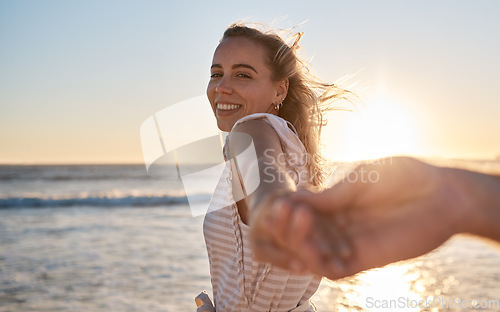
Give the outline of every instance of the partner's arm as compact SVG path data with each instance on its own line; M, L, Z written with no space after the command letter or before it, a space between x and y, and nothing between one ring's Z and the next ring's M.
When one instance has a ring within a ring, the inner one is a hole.
M457 198L459 198L459 203L465 207L463 209L471 212L469 219L465 220L460 232L472 234L491 239L500 243L500 176L491 175L459 169L451 169L443 168L440 170L448 170L448 182L455 187L455 193Z
M369 181L358 179L354 181L345 181L319 194L306 193L294 196L296 203L300 203L302 208L292 210L291 219L296 222L284 221L279 216L290 207L286 206L279 208L279 212L272 215L274 226L262 229L266 235L272 238L278 248L294 254L293 261L286 262L282 257L283 253L268 253L265 260L279 263L288 268L300 267L334 279L354 274L363 270L422 255L436 248L456 233L471 233L500 241L500 177L493 176L457 169L435 167L413 159L396 157L389 161L382 161L383 165L364 165L355 169L359 178L362 172L376 172L377 181ZM342 234L332 237L330 232L323 230L328 226L337 228ZM286 231L280 231L279 223L291 224ZM299 235L289 235L294 232L303 234Z

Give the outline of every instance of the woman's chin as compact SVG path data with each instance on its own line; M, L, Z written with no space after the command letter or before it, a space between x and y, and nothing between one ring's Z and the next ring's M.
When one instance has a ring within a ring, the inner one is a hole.
M219 116L219 114L216 114L217 123L219 128L221 131L230 132L232 128L237 121L243 117L239 114L233 114L230 116Z
M230 132L233 126L236 121L230 122L226 120L222 120L217 119L218 129L224 132Z

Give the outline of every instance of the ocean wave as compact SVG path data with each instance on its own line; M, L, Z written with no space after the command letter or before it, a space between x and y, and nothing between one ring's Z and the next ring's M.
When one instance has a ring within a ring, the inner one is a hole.
M37 180L54 182L80 180L84 181L113 180L180 180L179 175L179 169L185 174L194 172L198 172L208 168L213 165L202 164L180 165L180 169L173 165L158 165L148 173L144 165L0 165L0 182L21 181L30 181Z
M47 207L68 207L81 206L104 207L126 207L131 206L135 207L148 206L161 206L179 204L188 204L188 203L208 201L210 198L210 194L189 195L189 202L187 196L158 195L146 196L127 195L118 197L114 196L98 196L76 197L52 197L48 196L18 197L10 197L0 198L0 208L16 208L20 207L24 208Z

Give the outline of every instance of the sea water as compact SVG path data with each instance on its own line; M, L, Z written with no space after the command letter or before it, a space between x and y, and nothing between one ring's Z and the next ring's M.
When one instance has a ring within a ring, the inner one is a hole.
M195 311L194 297L205 289L211 295L208 261L202 233L203 216L193 217L180 179L152 177L148 175L143 165L73 165L69 166L0 166L0 311ZM455 237L443 246L429 254L419 258L372 270L335 282L324 280L313 300L319 311L459 311L477 307L482 311L500 311L500 251L478 239L467 237ZM459 163L479 170L494 171L500 168L499 162L469 162ZM204 205L211 195L201 188L199 194L190 194L199 201L189 201L191 205Z

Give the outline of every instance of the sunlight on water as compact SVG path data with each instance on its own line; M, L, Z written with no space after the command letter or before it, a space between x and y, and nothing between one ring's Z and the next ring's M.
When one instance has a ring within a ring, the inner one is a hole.
M359 283L355 288L355 292L357 296L356 300L359 306L365 307L370 311L382 311L388 308L398 308L405 311L418 311L418 307L410 303L417 302L422 299L412 287L411 283L419 273L411 273L412 265L407 264L405 265L399 265L389 266L381 269L373 270L363 273L358 276ZM426 287L418 287L423 289L424 291Z
M334 300L326 300L330 301L327 305L331 307L337 306L338 311L350 311L354 310L363 311L387 311L387 309L397 309L400 311L421 311L417 303L423 299L422 293L426 290L425 283L420 279L424 278L415 264L407 263L402 263L360 273L351 279L347 279L337 282L327 281L326 284L339 290L343 294ZM320 296L324 298L332 297L326 289L322 289ZM419 283L414 282L419 279Z
M500 276L497 267L500 256L499 250L491 247L483 242L472 237L458 236L453 238L438 249L424 256L360 273L352 277L336 281L324 279L321 286L313 300L319 311L428 311L436 312L447 311L458 311L470 309L481 309L481 311L500 311L500 299L498 295L499 285L498 280Z

